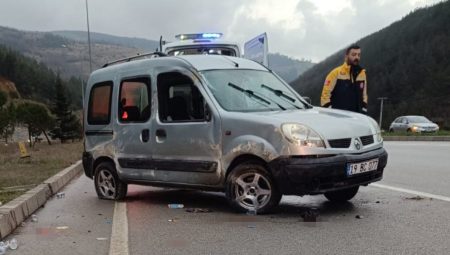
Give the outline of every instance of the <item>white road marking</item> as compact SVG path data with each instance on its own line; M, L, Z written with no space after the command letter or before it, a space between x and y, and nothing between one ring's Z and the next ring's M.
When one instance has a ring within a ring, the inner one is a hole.
M126 202L116 202L115 204L113 220L109 255L129 255L128 244L128 232L127 211Z
M407 189L390 186L382 184L375 183L371 183L370 186L379 188L391 190L401 192L419 196L424 197L431 198L448 202L450 202L450 197L449 197L423 192Z

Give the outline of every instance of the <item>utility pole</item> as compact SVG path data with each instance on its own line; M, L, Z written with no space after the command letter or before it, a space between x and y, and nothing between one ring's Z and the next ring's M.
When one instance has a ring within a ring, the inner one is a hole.
M92 71L92 65L91 48L90 31L89 25L89 21L88 4L88 0L85 1L86 3L87 26L88 38L89 57L90 74Z
M381 100L380 108L380 112L379 123L380 129L382 129L382 122L383 108L383 104L384 100L386 100L389 98L385 97L380 97L376 99Z

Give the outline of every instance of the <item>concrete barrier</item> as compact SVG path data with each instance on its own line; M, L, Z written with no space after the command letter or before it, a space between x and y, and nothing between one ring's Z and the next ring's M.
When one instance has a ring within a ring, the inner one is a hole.
M3 239L13 231L19 225L39 208L45 204L49 198L58 192L76 176L83 172L81 160L78 162L69 167L64 169L55 175L43 182L43 183L28 191L24 194L0 207L0 240Z

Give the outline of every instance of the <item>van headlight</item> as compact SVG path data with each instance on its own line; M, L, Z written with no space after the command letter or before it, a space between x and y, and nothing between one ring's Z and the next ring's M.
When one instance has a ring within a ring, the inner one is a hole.
M366 118L368 118L370 122L372 127L374 128L375 132L375 134L377 142L381 142L383 140L382 137L380 128L378 124L373 118L369 117Z
M314 147L325 147L324 143L322 139L319 134L310 128L306 126L301 124L291 123L286 123L281 126L282 132L285 138L290 142L301 146Z

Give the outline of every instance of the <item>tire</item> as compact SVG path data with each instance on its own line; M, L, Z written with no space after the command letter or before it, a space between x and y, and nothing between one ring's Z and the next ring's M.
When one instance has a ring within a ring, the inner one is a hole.
M339 203L345 202L353 198L357 193L359 189L359 186L355 186L355 187L348 188L346 189L328 192L327 191L324 195L329 201Z
M226 196L230 204L236 211L241 212L255 211L258 214L262 214L270 212L274 207L278 205L281 199L281 194L275 184L272 177L262 164L248 162L237 165L228 176L226 184Z
M126 196L127 192L127 184L121 181L118 176L115 167L113 163L109 162L102 162L96 167L94 175L94 179L95 187L98 198L102 199L111 200L121 200Z

